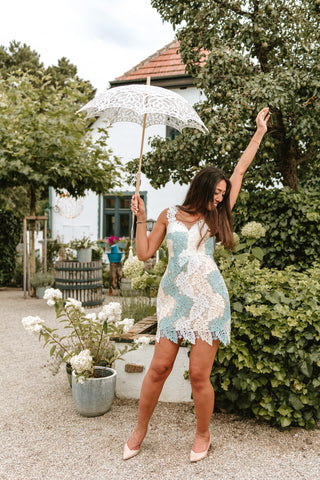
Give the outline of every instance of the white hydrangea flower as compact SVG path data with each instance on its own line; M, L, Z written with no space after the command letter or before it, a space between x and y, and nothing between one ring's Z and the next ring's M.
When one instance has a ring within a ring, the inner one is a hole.
M132 288L135 290L145 290L148 284L148 280L150 277L150 276L147 272L143 272L145 273L141 276L139 276L132 278Z
M241 233L244 236L250 238L258 239L265 236L266 232L266 230L262 225L261 223L255 222L254 221L248 223L242 228Z
M140 261L137 256L134 256L132 260L126 260L124 263L123 268L123 272L126 278L131 279L138 276L142 275L144 270L144 262Z
M28 331L37 334L42 330L44 323L44 321L38 316L29 316L22 318L22 323L24 328Z
M68 298L65 305L66 309L69 309L67 308L72 307L79 310L79 311L84 312L81 301L76 300L71 298Z
M89 321L93 322L96 322L97 317L96 314L97 313L88 313L90 314L86 314L85 319L86 317Z
M76 372L77 373L83 373L86 371L90 370L90 369L92 365L92 357L89 349L87 349L82 351L77 355L73 356L70 360L72 367Z
M47 299L47 305L50 306L54 306L57 300L62 299L62 293L59 289L49 288L45 290L44 297L43 297L46 301Z
M120 303L118 302L111 302L105 305L104 305L101 311L98 315L99 320L103 322L103 321L108 320L116 323L120 321L121 321L122 307Z
M134 324L134 319L133 319L126 318L121 321L117 323L117 326L122 326L123 328L123 333L127 333L132 327Z
M134 341L135 344L139 346L140 349L141 347L142 349L143 345L147 345L150 344L151 339L149 338L151 337L143 336L142 337L136 338Z

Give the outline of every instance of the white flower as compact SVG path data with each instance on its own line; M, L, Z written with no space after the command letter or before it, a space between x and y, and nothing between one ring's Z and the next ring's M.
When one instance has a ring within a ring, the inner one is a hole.
M261 223L255 222L254 221L248 223L242 228L241 233L244 236L250 238L258 239L265 236L266 230L262 225Z
M103 322L103 321L108 320L116 323L120 321L121 319L122 308L120 303L118 302L111 302L105 305L104 305L101 311L98 315L99 320Z
M123 268L123 272L126 278L132 279L133 278L142 275L144 270L144 262L140 261L136 255L132 260L126 260L124 263Z
M123 328L123 333L126 333L131 329L134 324L134 319L130 319L126 318L121 321L117 323L117 326L122 326Z
M95 322L97 317L96 318L96 313L88 313L90 314L86 314L85 318L89 320L91 322Z
M82 351L77 355L73 356L70 360L72 367L75 371L77 373L82 373L86 371L91 370L90 369L92 365L92 357L90 353L90 350L87 349Z
M79 311L83 312L85 310L82 308L82 304L81 301L76 300L71 298L68 298L66 302L65 307L67 310L70 307L72 307L79 310Z
M140 347L138 348L142 348L144 346L142 345L147 345L149 344L151 340L150 337L144 336L140 337L139 337L134 340L134 343Z
M23 318L22 319L22 323L24 328L28 331L36 334L40 332L41 331L44 324L44 321L38 316L28 316Z
M43 297L46 301L47 299L47 304L50 306L54 306L57 300L62 299L62 293L59 289L49 288L45 290L44 297Z
M150 276L147 272L143 272L145 273L141 276L139 276L132 278L132 288L135 290L142 290L146 289Z

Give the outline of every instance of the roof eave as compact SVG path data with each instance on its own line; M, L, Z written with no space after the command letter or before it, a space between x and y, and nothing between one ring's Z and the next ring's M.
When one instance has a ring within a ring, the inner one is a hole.
M151 76L151 85L163 87L168 88L185 88L194 85L194 78L188 75L184 74L183 75L161 76ZM111 88L124 85L133 84L146 84L147 77L140 78L118 79L110 81Z

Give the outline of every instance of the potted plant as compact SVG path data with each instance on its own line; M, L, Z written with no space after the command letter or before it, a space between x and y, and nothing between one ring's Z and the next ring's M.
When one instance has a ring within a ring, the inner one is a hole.
M73 249L77 250L77 258L79 262L90 262L91 260L92 252L92 248L95 244L95 242L91 240L89 236L83 236L83 237L79 239L75 239L70 242L70 248Z
M32 277L30 281L32 287L36 289L36 294L37 298L42 299L44 296L45 290L50 287L54 285L55 280L53 275L49 272L46 272L40 271L35 273Z
M119 251L119 245L120 238L115 236L112 236L107 239L108 243L111 248L111 253L108 253L109 262L112 263L116 263L121 262L122 257L124 253Z
M84 309L79 301L72 299L63 300L61 290L51 288L46 290L45 297L49 306L54 306L57 319L63 329L49 328L41 318L36 316L30 316L22 318L22 323L26 330L39 335L39 340L43 341L45 345L51 345L50 354L56 374L62 362L69 362L72 367L72 392L76 407L80 414L86 416L93 416L102 415L110 409L114 397L116 377L116 371L111 367L116 359L121 358L125 353L137 349L142 343L148 343L148 337L142 338L135 342L122 346L117 342L111 340L116 337L121 340L122 335L128 331L134 323L133 319L121 319L122 308L118 302L112 302L103 306L99 313L85 313Z

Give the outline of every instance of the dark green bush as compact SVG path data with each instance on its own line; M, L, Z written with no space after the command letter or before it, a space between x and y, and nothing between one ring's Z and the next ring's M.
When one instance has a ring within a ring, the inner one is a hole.
M300 272L312 265L314 261L319 261L320 251L320 192L319 187L314 186L302 189L298 192L285 188L281 189L259 190L249 193L243 191L240 195L233 213L234 229L238 234L244 225L250 221L260 222L267 230L266 236L260 239L258 245L265 250L262 266L273 268L283 269L287 266L294 265Z
M1 251L0 260L0 285L7 285L11 280L15 270L17 253L16 248L21 238L22 228L22 220L16 213L6 210L0 210L0 247Z
M52 270L54 267L56 259L58 256L62 243L57 239L48 239L47 242L47 266L48 270Z
M289 266L283 271L261 268L258 261L244 262L229 258L221 259L220 268L229 290L232 313L232 338L230 346L220 346L213 368L211 379L216 392L216 406L223 410L261 417L272 424L282 427L294 425L312 429L320 415L320 264L315 265L302 273Z

